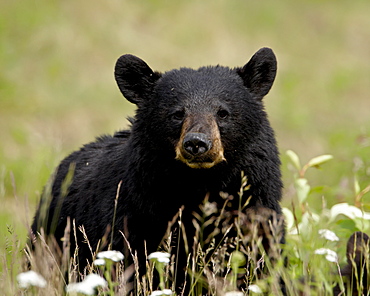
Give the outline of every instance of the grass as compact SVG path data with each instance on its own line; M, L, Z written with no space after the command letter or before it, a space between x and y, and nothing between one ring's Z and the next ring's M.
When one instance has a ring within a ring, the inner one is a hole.
M126 116L133 113L133 107L122 98L114 82L112 71L115 61L122 53L132 53L146 60L153 69L162 71L183 66L197 67L209 64L242 66L259 47L266 46L273 48L278 58L278 76L271 92L265 99L267 110L276 133L281 151L285 189L283 205L292 210L292 202L296 203L295 172L285 152L290 149L296 152L304 163L316 155L331 154L335 158L321 170L309 170L306 176L312 189L306 201L310 210L319 213L323 212L323 196L328 209L340 202L355 204L359 191L367 189L370 174L369 89L368 78L370 74L369 1L360 0L350 4L346 1L283 1L189 1L133 1L85 2L78 0L72 3L41 0L37 2L27 1L4 1L0 3L0 10L6 12L0 19L0 130L0 254L1 261L0 271L8 276L6 281L11 283L8 295L16 294L15 276L20 267L19 254L26 241L27 230L43 187L55 167L64 156L101 133L111 133L127 125ZM323 220L318 227L333 227L343 243L357 226L351 219L343 219L332 225ZM369 195L365 194L361 201L364 210L369 211ZM296 242L304 250L310 250L309 239ZM338 245L340 253L344 256L344 250Z
M254 216L252 212L245 214L240 211L233 224L227 212L215 212L206 199L199 215L195 216L196 238L188 264L188 283L190 290L186 295L203 295L205 288L208 295L226 295L239 290L249 290L251 295L265 293L269 295L283 295L280 286L281 278L285 282L288 295L331 295L335 286L346 295L357 295L350 292L354 284L360 292L369 287L364 286L364 280L370 272L370 256L369 243L362 245L360 241L362 234L351 243L352 247L343 248L343 239L358 230L366 232L370 230L369 218L364 219L357 215L351 215L353 209L360 209L347 205L342 205L342 210L334 210L338 205L328 208L324 198L321 211L313 212L306 201L310 193L296 183L296 192L298 197L292 205L293 210L283 209L286 216L287 242L283 248L277 243L281 234L282 224L273 218L270 224L264 223L271 214L258 211ZM20 269L12 270L12 268L25 260L16 255L24 249L17 240L10 242L8 252L13 255L8 258L9 267L2 275L2 291L7 295L13 295L17 292L29 295L62 295L66 289L76 288L75 282L80 278L75 257L71 259L60 255L60 251L52 238L45 241L42 235L35 253L26 252L31 269L42 275L47 283L45 287L32 287L21 289L12 281ZM95 292L88 291L87 278L77 285L85 295L126 295L132 285L128 279L136 267L124 265L121 258L117 259L109 258L104 265L92 264L87 267L86 274L104 275L105 279L99 278L90 283L96 288ZM159 260L159 255L151 254L148 258L147 272L143 277L135 276L135 283L139 293L134 295L158 295L155 290L170 293L162 295L174 295L174 276L182 278L184 274L175 270L176 256L170 257L165 256L166 260ZM308 163L301 166L298 158L292 151L289 156L298 173L295 177L296 181L304 179L308 170L324 165L331 159L327 156L311 159ZM76 228L70 222L66 229L64 241L64 254L69 252L69 232L84 231ZM263 240L257 235L261 230L266 234L272 231L272 235L267 235L268 242L270 249L263 249ZM165 240L161 249L171 254L171 232ZM365 190L358 189L356 201L360 205L365 194L370 190L370 186ZM345 261L346 252L349 266L355 261L355 272L340 267ZM159 286L155 286L153 278L157 272L160 278ZM231 226L236 235L228 239L224 235L230 232ZM218 243L214 239L219 233L223 239ZM350 282L346 275L357 275ZM108 257L94 253L94 258ZM249 187L246 181L241 189ZM203 237L203 233L210 233L208 237ZM285 264L285 256L290 263ZM15 234L11 233L12 237L16 239Z

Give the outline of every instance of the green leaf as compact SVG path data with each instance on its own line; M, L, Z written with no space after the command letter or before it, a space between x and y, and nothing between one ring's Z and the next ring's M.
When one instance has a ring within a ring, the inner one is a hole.
M290 159L293 164L298 171L300 171L301 170L301 166L299 158L297 154L291 150L288 150L287 149L286 154Z
M348 236L356 231L360 231L356 227L355 221L351 219L349 219L345 218L347 219L342 219L338 220L335 224L337 224L342 230L341 229L342 233L344 229L345 232L345 235L349 235Z
M297 193L298 199L300 204L302 204L306 199L307 198L310 191L310 186L308 183L307 179L303 178L297 178L295 182L295 186Z
M308 167L316 167L323 164L332 159L333 159L333 156L331 155L322 155L311 159L307 164Z
M292 212L287 208L283 207L282 210L284 217L287 231L294 227L294 222L295 224L294 217L294 216Z
M323 186L316 186L312 188L311 187L310 193L323 193L325 189L326 191L327 187Z
M358 219L354 219L355 224L358 229L363 232L367 232L369 230L370 226L370 221L363 219L356 218Z

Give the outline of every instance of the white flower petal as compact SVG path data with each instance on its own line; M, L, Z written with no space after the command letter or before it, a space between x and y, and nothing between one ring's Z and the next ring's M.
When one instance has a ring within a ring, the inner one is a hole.
M111 260L115 262L118 262L124 259L124 255L121 252L117 251L112 250L108 251L104 251L100 252L97 254L97 258L102 259L107 259Z
M317 249L313 252L316 254L322 255L326 254L328 249L322 248L318 249Z
M170 259L165 257L161 257L163 258L158 258L157 261L159 262L168 264L170 261Z
M169 258L172 256L168 253L164 252L155 252L150 254L149 253L148 259L151 260L155 260L159 262L163 262L166 263L170 262Z
M73 292L80 293L87 295L94 295L95 293L95 289L100 286L101 287L107 287L108 285L106 280L100 276L96 274L88 274L82 282L68 284L66 288L66 292L69 293Z
M24 272L17 275L17 280L20 287L21 288L27 288L31 286L42 287L40 288L46 287L46 280L39 274L31 270L31 271Z
M105 261L104 259L97 259L93 261L93 264L97 266L104 266L106 262Z
M240 291L230 291L228 292L227 292L223 295L226 296L244 296L244 293Z
M83 282L79 282L81 283L72 283L67 285L66 290L67 293L73 293L71 292L80 293L86 295L94 295L95 293L95 288Z
M336 262L338 261L338 257L337 253L329 249L325 248L321 248L314 251L315 254L324 255L325 255L326 260L327 260L331 262Z
M339 241L339 239L335 233L327 229L320 229L318 232L320 236L328 240L333 241Z
M162 258L168 258L166 259L170 258L170 254L165 252L154 252L150 254L149 253L148 259L156 259L158 260Z
M334 254L328 254L325 256L326 260L331 261L329 262L334 262L334 263L338 261L338 258L336 253Z
M165 290L158 290L154 291L149 295L152 296L156 296L171 295L173 294L172 290L168 289L163 289Z
M248 291L249 290L255 293L261 294L263 293L261 289L258 285L254 284L253 285L249 285L248 287Z
M87 284L95 288L99 286L103 287L107 287L107 281L102 277L96 274L88 274L83 281L83 283Z

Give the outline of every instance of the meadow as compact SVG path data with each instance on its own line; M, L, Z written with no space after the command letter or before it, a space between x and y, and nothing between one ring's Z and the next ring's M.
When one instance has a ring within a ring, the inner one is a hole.
M134 115L134 107L121 96L113 77L113 68L117 58L124 53L131 53L144 59L153 69L164 71L183 66L194 67L219 64L233 67L244 65L255 51L264 46L272 47L278 59L278 76L271 91L264 100L271 123L275 130L281 154L283 175L285 185L283 206L294 215L295 220L287 226L292 265L286 276L297 279L309 270L318 277L327 279L325 288L311 295L330 295L330 278L325 276L337 270L337 266L312 253L320 247L329 247L338 253L338 264L345 263L345 243L352 233L358 230L370 233L370 223L366 218L350 214L353 208L332 210L335 205L346 203L366 212L370 212L370 49L370 2L366 0L350 1L305 1L193 0L166 1L162 0L134 1L40 1L1 1L0 6L2 13L0 20L0 247L0 290L6 295L21 294L14 277L21 271L22 249L27 239L27 229L31 222L44 185L57 165L67 154L102 134L112 133L129 125L125 117ZM319 229L330 229L337 234L339 241L327 241L318 235ZM303 169L305 164L319 155L331 155L333 159L307 166ZM295 235L295 229L303 230Z

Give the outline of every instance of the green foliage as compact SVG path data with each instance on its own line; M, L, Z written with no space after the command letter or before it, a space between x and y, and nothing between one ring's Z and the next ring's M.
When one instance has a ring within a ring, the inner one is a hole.
M333 158L331 155L323 155L312 159L303 166L301 166L299 157L293 151L289 150L287 154L293 165L294 169L294 185L297 198L292 203L292 209L284 208L283 212L285 216L288 233L286 251L295 276L300 275L304 280L302 289L306 291L311 295L326 295L325 292L331 294L334 279L343 289L342 280L338 275L336 279L332 276L338 272L340 263L345 263L345 243L351 234L357 231L369 233L370 229L370 213L364 211L363 209L369 206L369 202L365 202L364 196L368 191L369 184L364 190L360 189L358 184L354 186L355 193L354 206L347 203L340 203L333 205L330 209L327 205L326 196L322 196L321 201L322 206L320 210L316 211L312 209L307 201L309 196L312 191L308 181L305 176L308 168L317 168ZM365 251L365 255L369 261L370 255L369 250ZM327 261L320 259L317 257L324 257ZM318 285L316 279L321 279ZM346 295L352 295L348 291ZM361 279L357 279L358 284Z
M271 250L266 253L257 234L257 229L250 223L250 232L244 230L245 220L243 215L244 205L240 205L240 214L229 221L226 211L217 212L215 207L206 199L201 208L203 214L195 216L194 224L198 230L192 256L189 260L188 273L190 277L190 295L200 295L206 287L208 295L239 295L237 289L241 282L246 282L248 291L252 295L264 292L270 295L281 295L280 286L280 278L285 281L288 295L296 295L303 292L309 295L332 295L333 288L336 284L344 291L343 280L338 271L345 260L344 243L354 231L370 232L370 213L362 210L366 203L364 198L368 192L368 187L362 189L358 184L354 187L356 206L345 203L341 203L328 207L323 195L322 200L322 207L320 211L313 210L307 201L313 192L294 183L296 196L290 208L283 208L287 233L287 242L284 246L282 255L277 244L278 238L272 236L270 242ZM76 268L73 261L63 266L68 267L69 280L60 278L62 273L57 266L52 249L53 243L49 241L50 245L46 246L43 241L41 252L34 254L29 253L29 261L33 269L44 276L47 284L43 286L28 286L20 289L11 279L20 272L8 269L2 274L3 283L7 283L3 288L7 295L23 289L29 295L53 295L65 289L66 285L70 295L78 291L87 295L125 295L129 288L126 282L132 272L131 267L121 265L123 256L120 252L110 251L97 254L97 258L104 258L104 264L95 259L92 266L88 267L88 273L93 273L94 281L88 278L76 284ZM148 264L148 272L143 278L136 278L138 290L147 295L174 295L173 277L184 275L175 274L176 257L170 258L169 253L157 252L147 256L153 264ZM326 162L333 161L331 156L326 155L313 158L302 166L298 155L291 151L287 152L294 168L293 175L295 180L304 179L308 188L311 180L305 176L309 170L320 167ZM230 240L225 237L216 245L212 237L220 234L225 235L232 231L230 221L234 221L237 229L235 238ZM12 253L20 251L21 247L13 231L9 228L9 233L15 240L8 245L7 252ZM5 259L17 264L9 266L21 266L21 256L9 256ZM159 287L153 286L153 276L156 272L159 276ZM240 194L249 186L244 176ZM273 229L278 230L279 226L272 219ZM162 246L170 252L170 243ZM369 257L369 250L364 250L365 256ZM227 193L222 193L226 201L228 197ZM50 270L46 272L44 266L49 266ZM250 242L248 249L244 241ZM261 277L262 269L266 275ZM97 275L104 275L105 280ZM346 295L352 296L348 290ZM287 257L288 265L284 262ZM247 216L248 220L253 216ZM170 236L168 242L172 241Z

